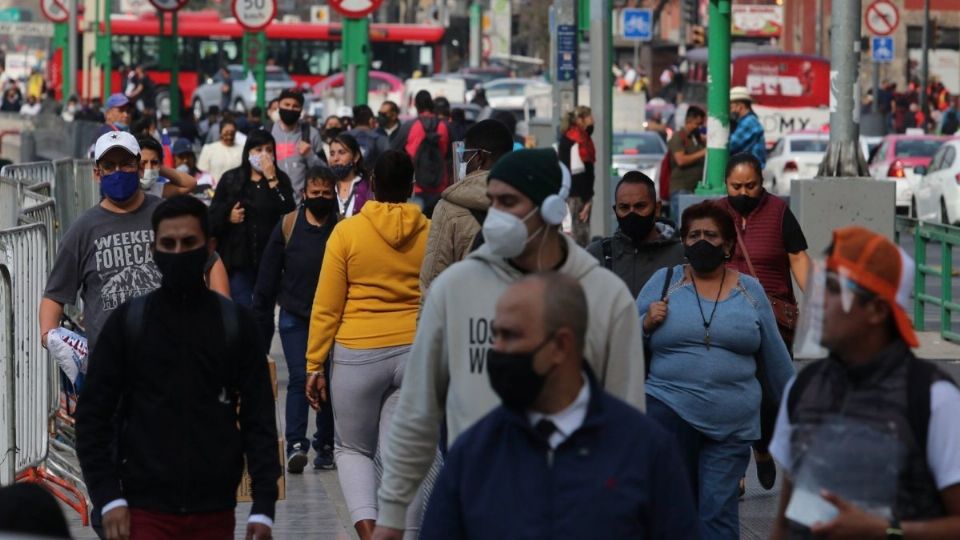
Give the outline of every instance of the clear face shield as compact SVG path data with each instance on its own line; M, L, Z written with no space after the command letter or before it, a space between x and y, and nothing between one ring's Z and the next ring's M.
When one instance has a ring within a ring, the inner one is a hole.
M830 343L829 331L836 329L837 319L849 315L857 295L873 295L852 281L848 271L842 267L836 270L828 270L825 259L819 259L812 262L806 288L800 308L800 314L793 348L794 356L799 359L813 359L824 358L829 354L825 344Z
M456 183L463 179L466 175L466 164L463 159L464 149L465 145L463 141L456 141L452 143L453 155L453 182Z

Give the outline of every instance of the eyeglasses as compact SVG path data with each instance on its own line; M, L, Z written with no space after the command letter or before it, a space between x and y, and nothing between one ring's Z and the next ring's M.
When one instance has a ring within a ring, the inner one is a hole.
M492 153L489 151L484 149L476 148L464 148L459 150L460 156L461 161L467 153L471 153L475 154L479 152L483 152L488 154ZM475 156L471 156L471 158Z
M102 174L109 174L120 170L124 172L133 172L138 170L139 164L136 160L119 163L106 160L98 162L97 166Z

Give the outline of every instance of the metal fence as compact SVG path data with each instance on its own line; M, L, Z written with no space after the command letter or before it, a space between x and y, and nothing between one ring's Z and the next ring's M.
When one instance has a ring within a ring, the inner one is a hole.
M929 304L939 309L939 332L944 339L960 343L960 332L953 329L953 313L960 313L960 303L954 301L953 292L954 267L953 262L953 248L960 246L960 227L945 225L902 217L897 217L897 231L898 237L904 233L910 234L914 241L914 251L912 255L916 264L914 287L914 327L919 330L924 330L926 325L925 307ZM935 246L940 252L940 265L928 264L928 246ZM940 295L930 293L928 287L928 277L939 281Z
M0 176L11 179L24 186L30 188L35 191L51 196L52 187L55 181L55 172L53 162L47 161L9 165L4 166L0 170ZM43 190L44 184L48 190L44 193Z
M54 191L53 195L57 202L56 209L60 235L70 227L84 211L96 205L100 199L98 189L93 173L94 161L87 159L62 159L53 162L55 172Z

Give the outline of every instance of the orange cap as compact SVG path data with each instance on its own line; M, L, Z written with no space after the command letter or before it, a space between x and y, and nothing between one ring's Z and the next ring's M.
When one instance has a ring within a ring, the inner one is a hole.
M888 302L892 309L898 330L906 343L912 347L918 347L919 343L911 321L907 314L909 310L911 287L913 283L915 267L914 261L895 244L882 235L862 227L852 226L834 230L832 249L827 258L827 268L836 271L843 271L844 275L862 287Z

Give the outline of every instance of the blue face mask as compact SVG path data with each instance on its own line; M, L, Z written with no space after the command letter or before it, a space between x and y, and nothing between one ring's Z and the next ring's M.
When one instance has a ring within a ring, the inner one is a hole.
M118 130L123 131L127 131L129 130L128 126L125 123L121 122L115 122L114 125Z
M127 202L136 192L140 186L139 174L135 171L131 172L118 171L101 177L100 188L101 195L108 198L113 201L120 203Z
M345 165L334 165L330 167L335 177L340 180L347 178L354 169L354 164L347 164Z

